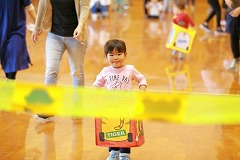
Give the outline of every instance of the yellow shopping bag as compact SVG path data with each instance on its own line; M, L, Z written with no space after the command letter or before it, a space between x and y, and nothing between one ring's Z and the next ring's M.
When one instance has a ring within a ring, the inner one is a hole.
M196 30L191 27L190 27L187 29L173 23L172 27L169 34L168 40L166 46L167 48L171 48L171 49L179 51L185 53L189 53L192 47L192 45L196 32Z

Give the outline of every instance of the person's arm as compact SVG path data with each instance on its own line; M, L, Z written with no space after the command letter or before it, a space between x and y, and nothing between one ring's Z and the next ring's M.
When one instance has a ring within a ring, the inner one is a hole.
M105 86L105 79L103 78L105 74L105 68L103 68L101 72L97 75L95 80L93 84L92 85L93 88L101 88Z
M195 25L191 18L188 16L188 21L193 28Z
M232 7L232 0L225 0L226 5L231 9Z
M31 38L34 43L38 42L38 37L42 32L42 26L43 20L45 16L46 10L47 5L51 5L47 3L47 0L39 0L38 8L35 22L34 30L32 34L32 37Z
M235 8L233 11L232 10L229 14L233 17L238 17L240 14L240 7Z
M133 71L134 80L138 83L139 89L141 91L146 91L147 85L147 83L145 77L133 66L132 65L133 69L132 71Z
M32 19L33 19L33 20L35 24L36 16L36 12L34 7L32 3L24 8L26 9L26 10L29 14Z
M81 21L80 23L79 21L79 23L75 30L74 29L73 37L79 41L80 42L84 41L83 40L82 37L83 39L83 29L85 24Z
M80 7L79 5L80 9L79 8L80 12L80 16L79 14L78 17L79 15L78 20L79 21L78 25L74 31L73 36L75 38L80 42L83 42L85 38L82 36L84 36L83 33L83 29L87 26L85 26L87 23L88 18L90 10L89 4L89 0L80 0Z
M147 88L147 86L145 85L140 85L139 87L140 91L144 91L145 92Z

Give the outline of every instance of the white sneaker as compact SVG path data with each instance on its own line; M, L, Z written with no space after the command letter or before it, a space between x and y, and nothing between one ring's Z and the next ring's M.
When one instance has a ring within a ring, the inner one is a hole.
M38 122L43 124L50 121L53 121L52 117L53 119L53 117L42 116L38 115L34 115L34 118L40 121Z
M221 29L218 29L214 31L214 36L219 36L226 35L228 34Z
M178 57L180 60L184 59L184 53L180 52L179 51Z
M111 150L110 155L106 160L119 160L119 151Z
M176 56L177 55L177 51L175 50L172 51L172 56Z
M201 27L199 28L205 31L205 32L210 33L211 31L209 27L207 26L209 25L203 24L202 24L198 27Z
M132 160L130 158L130 154L128 153L120 153L120 157L119 160Z
M92 13L91 15L92 21L97 21L98 17L99 16L95 13Z

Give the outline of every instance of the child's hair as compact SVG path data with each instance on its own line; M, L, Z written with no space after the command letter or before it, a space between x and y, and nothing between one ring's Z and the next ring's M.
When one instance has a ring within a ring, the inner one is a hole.
M115 49L120 53L126 53L126 46L124 41L117 39L111 39L113 40L108 40L104 46L104 52L106 57L108 53L113 53L111 52Z
M185 9L186 1L184 0L176 0L175 3L178 9L183 10Z

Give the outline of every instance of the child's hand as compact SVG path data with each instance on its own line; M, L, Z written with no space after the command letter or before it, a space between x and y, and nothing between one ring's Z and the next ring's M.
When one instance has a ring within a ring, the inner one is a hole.
M142 85L139 87L140 91L144 91L145 93L147 86L146 85Z

